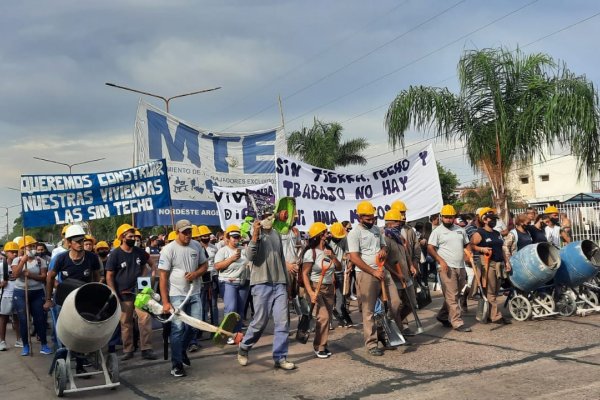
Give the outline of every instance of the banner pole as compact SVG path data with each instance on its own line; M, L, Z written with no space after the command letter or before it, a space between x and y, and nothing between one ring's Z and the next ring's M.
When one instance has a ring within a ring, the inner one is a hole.
M285 125L284 114L282 104L281 96L279 94L278 98L278 102L280 114L281 122L281 124L285 135ZM287 152L286 153L287 155Z

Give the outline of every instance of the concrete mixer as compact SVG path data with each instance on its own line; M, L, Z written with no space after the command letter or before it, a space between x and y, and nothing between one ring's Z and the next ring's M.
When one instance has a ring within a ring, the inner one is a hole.
M531 317L536 318L546 317L558 314L556 307L554 286L545 284L553 279L560 265L560 258L558 249L546 242L526 245L509 259L512 267L510 277L513 287L506 301L510 312L513 318L518 321L523 321ZM570 298L560 298L561 305L564 300Z
M99 283L87 283L74 290L65 298L57 322L57 336L66 347L57 351L52 370L54 377L55 394L60 397L68 393L107 388L116 388L119 384L119 369L116 354L111 353L105 358L101 350L109 341L119 323L121 309L117 298L113 291L106 285ZM96 359L96 371L77 374L73 373L71 366L71 359L74 355L79 356L85 355ZM93 375L103 375L105 383L101 385L78 387L74 378L88 377Z

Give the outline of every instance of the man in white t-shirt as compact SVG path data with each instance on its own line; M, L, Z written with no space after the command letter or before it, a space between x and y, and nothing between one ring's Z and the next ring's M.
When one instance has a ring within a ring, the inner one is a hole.
M428 253L436 260L444 298L444 302L436 318L441 323L446 327L451 327L460 332L471 332L471 329L465 326L461 314L461 310L458 302L460 291L464 286L466 281L466 274L464 258L464 248L470 246L466 231L453 223L457 213L452 205L444 205L441 211L442 224L432 232L428 242Z
M207 270L208 266L207 258L204 251L198 243L192 239L192 224L187 220L183 219L176 222L177 238L164 247L161 252L158 267L160 275L160 291L164 313L169 313L171 309L180 307L189 291L192 290L188 302L180 309L191 316L198 319L202 319L202 313L200 293L201 277ZM185 350L196 332L195 328L186 325L175 317L172 322L170 341L171 345L171 357L172 365L171 374L176 377L182 377L186 375L182 364L191 365Z

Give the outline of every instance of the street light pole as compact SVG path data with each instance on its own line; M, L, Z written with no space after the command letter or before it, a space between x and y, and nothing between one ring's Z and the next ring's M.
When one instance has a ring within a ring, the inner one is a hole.
M145 95L163 100L165 102L166 112L169 113L169 105L170 101L174 99L183 97L217 90L222 87L218 87L191 92L177 95L169 97L162 96L139 90L107 82L105 85L137 93Z
M93 162L104 160L106 158L102 158L90 160L85 161L72 164L63 163L63 162L56 161L34 156L33 158L38 160L45 161L51 163L67 166L69 169L69 174L72 174L72 167Z
M21 204L17 204L10 206L6 207L4 206L0 206L0 209L4 209L5 210L6 222L6 237L8 240L9 230L9 218L8 209L16 207L21 206Z

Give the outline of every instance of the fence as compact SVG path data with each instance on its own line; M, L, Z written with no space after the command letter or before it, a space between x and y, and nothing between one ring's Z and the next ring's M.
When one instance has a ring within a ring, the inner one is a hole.
M600 203L566 203L557 205L560 214L566 214L571 222L571 231L573 241L577 241L586 239L591 240L600 245ZM512 212L517 215L526 211L525 209L513 209ZM544 207L535 207L539 213L543 213Z

